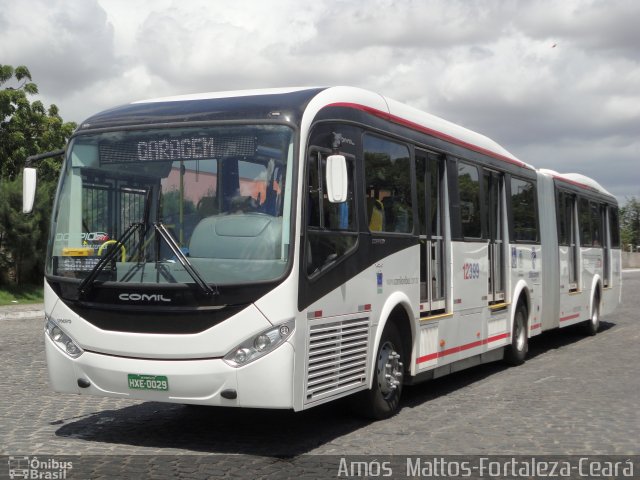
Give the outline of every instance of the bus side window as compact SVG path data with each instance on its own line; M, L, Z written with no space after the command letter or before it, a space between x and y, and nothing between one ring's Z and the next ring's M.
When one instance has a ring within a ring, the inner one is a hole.
M354 165L353 158L347 156L347 171L349 182L347 201L339 203L332 203L328 201L324 184L324 180L326 173L326 154L316 151L312 151L308 159L307 178L307 251L306 255L307 267L307 274L311 276L333 264L352 249L356 245L357 233L354 205Z
M479 238L482 236L481 227L480 188L478 171L477 167L459 161L458 166L458 186L460 198L460 213L463 237L468 238Z
M365 197L369 230L373 232L386 232L409 233L413 232L413 221L410 164L410 153L406 145L367 134L364 138L364 165L366 186Z
M601 229L602 225L600 204L593 202L590 203L591 211L591 216L592 234L593 246L602 246L601 235Z
M620 237L619 218L618 206L609 206L609 211L611 243L611 248L620 248Z
M557 223L558 245L568 245L568 219L566 206L567 200L566 198L567 194L561 191L556 191L556 207Z
M511 182L511 204L513 219L513 228L516 241L535 243L539 240L538 221L535 198L536 194L535 186L532 182L512 177Z
M579 205L579 221L580 243L581 246L592 246L591 218L590 211L590 204L588 200L581 197Z

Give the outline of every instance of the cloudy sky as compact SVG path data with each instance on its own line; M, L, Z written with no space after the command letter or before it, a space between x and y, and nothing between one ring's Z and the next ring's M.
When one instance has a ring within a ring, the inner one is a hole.
M102 109L140 99L177 94L245 88L314 85L349 85L368 88L488 135L524 161L563 172L579 172L593 177L621 200L640 193L640 1L634 0L268 0L43 0L0 0L0 64L28 65L45 104L57 103L64 119L78 122Z

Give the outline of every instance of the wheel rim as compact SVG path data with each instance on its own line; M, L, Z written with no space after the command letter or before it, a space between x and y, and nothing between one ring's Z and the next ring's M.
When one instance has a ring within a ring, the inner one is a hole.
M380 391L385 398L393 394L402 383L403 371L403 365L401 361L401 356L396 352L392 343L387 341L380 348L377 365L377 378Z
M516 339L516 349L519 351L523 351L525 347L526 339L525 334L524 323L521 312L518 312L516 320L516 333L515 331Z
M592 314L591 321L593 326L596 328L599 326L599 309L597 305L598 304L594 304Z

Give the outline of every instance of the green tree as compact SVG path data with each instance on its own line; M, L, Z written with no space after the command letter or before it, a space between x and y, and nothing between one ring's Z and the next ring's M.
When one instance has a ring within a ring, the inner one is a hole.
M0 283L14 282L20 284L30 284L42 282L44 262L49 227L51 207L51 200L55 193L55 183L50 181L41 183L38 187L33 213L28 215L22 214L22 179L20 177L14 180L0 180L0 267L2 274L0 278Z
M628 249L628 245L631 244L635 247L640 245L640 201L635 196L627 199L627 203L624 206L620 208L620 219L621 241L624 250Z
M28 156L62 148L76 127L76 123L63 121L56 105L52 104L47 110L39 99L31 102L28 97L38 93L38 87L32 80L29 70L24 66L14 67L0 64L0 178L15 180L21 171ZM56 180L61 164L60 159L49 159L39 163L39 179L46 180Z
M28 156L63 148L76 126L73 122L63 122L56 105L51 105L47 110L41 101L30 101L29 97L37 94L38 90L27 67L23 66L14 67L0 64L0 267L3 273L0 282L15 281L20 284L40 281L43 273L43 262L46 246L52 203L57 178L61 165L61 158L45 159L38 164L38 189L34 211L31 215L23 215L21 211L21 171Z

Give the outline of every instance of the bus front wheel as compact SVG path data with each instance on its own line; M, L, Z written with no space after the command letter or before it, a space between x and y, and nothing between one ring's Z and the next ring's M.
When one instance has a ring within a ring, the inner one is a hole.
M381 338L376 357L374 367L372 388L355 396L353 406L357 408L358 412L369 418L378 420L388 418L397 412L403 387L404 367L405 358L402 340L397 327L394 323L389 323L385 327Z

